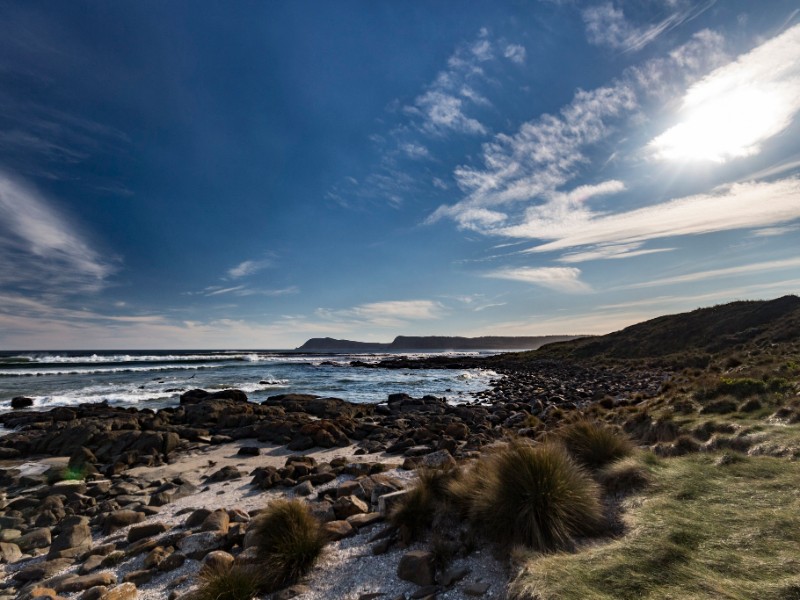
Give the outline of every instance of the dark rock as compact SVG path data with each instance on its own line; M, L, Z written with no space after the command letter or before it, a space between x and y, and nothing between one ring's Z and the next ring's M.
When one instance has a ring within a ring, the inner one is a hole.
M356 533L356 529L346 520L335 520L323 524L323 531L328 538L332 541L337 541L344 538L352 536Z
M237 455L246 456L256 456L260 455L260 448L253 446L243 446L238 449Z
M18 538L15 541L16 544L23 553L27 553L34 549L48 547L51 543L51 530L45 527L40 528L34 529Z
M152 522L132 527L129 531L127 537L127 542L132 543L147 538L151 538L159 535L167 531L168 527L164 524L159 522Z
M13 579L24 582L35 581L39 581L50 578L57 573L70 567L73 563L72 559L66 558L61 558L43 562L41 562L26 566L14 574Z
M60 558L65 557L70 558L79 556L83 554L92 547L92 536L88 521L85 517L71 517L61 522L61 532L53 540L48 553L48 558Z
M401 579L414 583L421 586L433 585L435 581L434 557L431 551L417 550L408 552L401 557L397 571L397 576Z
M20 409L29 407L33 405L33 399L28 397L18 396L11 399L11 407L14 409Z
M206 480L207 483L211 483L236 479L240 478L244 475L234 466L228 465L211 474Z

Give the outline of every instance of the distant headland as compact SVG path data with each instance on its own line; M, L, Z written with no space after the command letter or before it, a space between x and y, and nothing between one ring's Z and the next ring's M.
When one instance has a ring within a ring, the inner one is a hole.
M364 342L330 338L311 338L295 350L302 351L325 352L343 352L348 351L371 352L420 351L477 350L534 350L546 344L572 340L583 336L550 335L546 336L511 337L497 336L467 337L439 336L398 336L390 343Z

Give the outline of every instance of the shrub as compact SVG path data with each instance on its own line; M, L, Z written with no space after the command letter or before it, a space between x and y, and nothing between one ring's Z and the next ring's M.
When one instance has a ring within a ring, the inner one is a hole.
M591 469L596 470L611 462L629 456L633 451L633 445L625 435L607 425L587 420L581 420L565 427L559 433L559 437L572 456L581 464Z
M573 535L590 532L599 524L601 517L598 486L585 471L572 460L563 447L553 444L530 446L517 441L495 451L479 461L467 475L450 486L451 495L463 494L462 501L470 521L490 538L508 546L518 544L542 551L568 547Z
M225 567L220 566L209 569L201 570L199 574L200 585L196 591L190 596L191 600L250 600L256 597L263 585L263 581L256 567L233 564Z
M276 500L270 504L258 518L256 525L256 544L258 556L263 563L263 573L266 589L271 590L279 589L296 581L311 569L319 557L325 544L325 538L319 523L313 516L305 503L298 500Z

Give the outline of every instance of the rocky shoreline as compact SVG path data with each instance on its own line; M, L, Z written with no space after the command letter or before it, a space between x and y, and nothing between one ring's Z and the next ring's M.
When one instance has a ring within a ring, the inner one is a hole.
M485 556L476 564L465 547L453 549L466 562L436 573L428 550L403 547L394 531L381 525L394 498L401 494L415 467L442 466L478 456L482 448L510 435L532 437L562 419L565 413L598 402L617 405L633 404L657 394L665 378L661 373L602 370L578 365L543 362L503 373L477 402L453 406L440 398L392 394L385 403L361 404L309 395L276 395L256 405L240 390L182 392L179 405L154 411L90 404L44 411L20 410L0 415L0 424L13 431L0 439L0 483L6 492L0 498L0 598L71 597L87 600L181 596L191 585L191 575L207 563L250 560L248 530L266 501L277 494L308 499L334 546L332 565L358 539L359 551L368 556L392 555L394 583L341 581L336 593L346 597L422 598L503 597L500 583L487 571L480 580L465 580L466 573L503 569ZM323 598L313 586L298 586L273 597ZM62 457L45 465L42 457Z

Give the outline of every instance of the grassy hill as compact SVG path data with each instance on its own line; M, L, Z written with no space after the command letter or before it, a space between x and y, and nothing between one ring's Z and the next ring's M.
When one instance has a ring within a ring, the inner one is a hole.
M528 360L546 359L601 360L638 360L666 366L706 366L711 358L775 344L792 344L800 340L800 297L788 295L773 300L765 301L741 301L699 309L685 313L658 317L606 335L550 344L534 351L504 355L502 360L523 363Z

